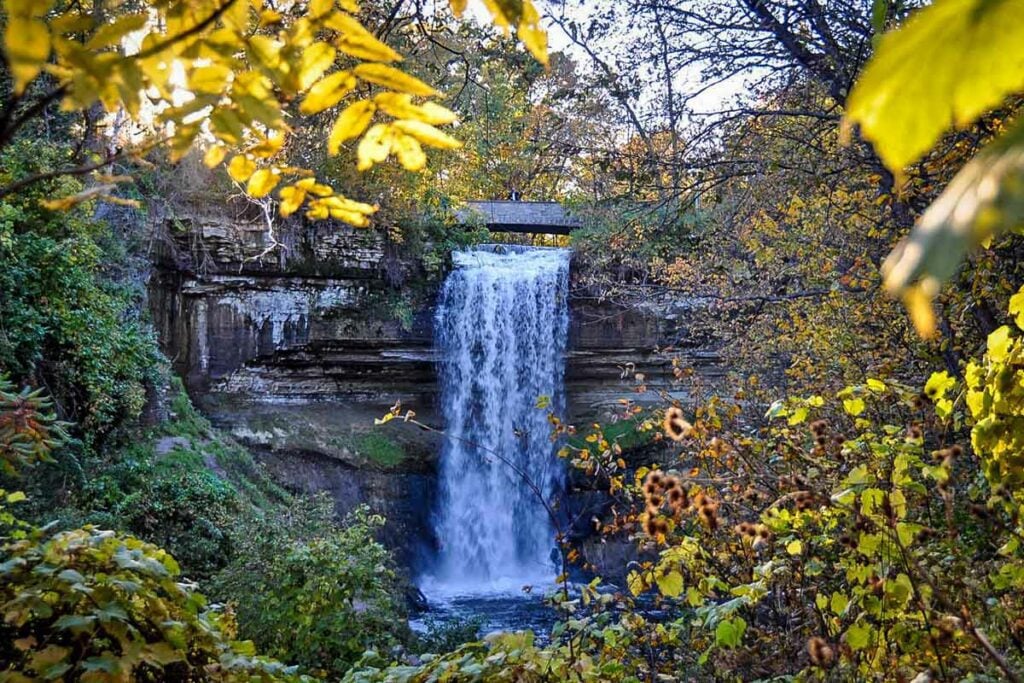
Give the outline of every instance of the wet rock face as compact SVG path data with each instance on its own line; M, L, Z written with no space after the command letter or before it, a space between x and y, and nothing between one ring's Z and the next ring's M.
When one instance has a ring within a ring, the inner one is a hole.
M261 220L204 218L173 224L157 250L149 300L162 346L200 408L220 427L251 448L284 483L298 490L330 492L341 515L363 502L390 519L384 538L410 563L433 546L431 515L434 505L439 437L397 420L376 428L374 424L397 400L428 424L441 426L433 341L433 313L430 295L415 308L402 304L401 289L388 287L396 272L416 275L416 266L394 258L380 233L333 224L285 224L271 237ZM713 379L722 373L708 340L697 338L690 327L701 311L619 307L580 296L570 296L569 350L565 377L569 419L580 424L606 418L629 389L633 372L646 373L650 387L668 387L671 360L653 351L673 343L703 375Z

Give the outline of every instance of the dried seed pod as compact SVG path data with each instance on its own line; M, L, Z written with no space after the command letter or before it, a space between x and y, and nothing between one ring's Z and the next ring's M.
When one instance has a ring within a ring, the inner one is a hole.
M835 656L833 649L826 640L818 636L815 636L808 640L807 647L811 660L814 665L822 668L829 668L833 664Z
M672 406L666 410L663 425L663 430L666 436L677 442L684 439L692 433L693 427L685 418L682 410L676 406Z

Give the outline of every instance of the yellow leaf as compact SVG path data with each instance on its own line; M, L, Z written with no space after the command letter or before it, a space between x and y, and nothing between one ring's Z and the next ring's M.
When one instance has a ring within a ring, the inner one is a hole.
M10 17L25 18L36 18L45 16L53 4L53 0L7 0L4 4L8 14Z
M522 13L518 28L518 37L534 57L544 66L548 66L547 41L547 34L540 24L540 14L529 0L524 0Z
M458 119L457 115L450 110L433 102L429 101L420 106L421 115L419 119L432 125L443 125L452 123Z
M329 212L327 208L321 204L315 202L310 204L310 208L307 210L306 215L310 220L320 220L329 218ZM381 424L376 419L375 420L375 424Z
M264 138L257 144L247 149L247 153L259 158L269 158L277 154L283 146L285 139L285 135L283 131L273 131L269 137Z
M85 33L91 30L95 24L91 17L75 13L73 14L63 14L53 18L50 22L50 30L53 35L66 35L72 33Z
M244 135L244 129L240 119L235 111L228 109L221 108L213 112L210 117L210 122L216 135L222 140L233 145L238 144L242 139Z
M36 19L10 16L5 33L5 47L9 64L14 80L14 89L16 94L21 94L25 88L39 73L49 57L51 46L50 34L46 24Z
M236 155L229 164L228 169L229 176L235 181L240 183L244 182L250 178L256 170L256 165L254 161L245 155Z
M453 12L456 18L460 18L464 12L467 6L467 0L450 0L450 5Z
M343 142L357 137L362 134L371 121L376 108L373 102L368 100L361 100L350 105L339 115L328 137L328 153L333 156L339 152L340 146Z
M354 17L344 12L336 12L327 19L325 24L340 34L336 44L345 53L355 58L379 62L392 62L401 60L401 56L389 46L378 39L371 33Z
M656 583L661 593L667 597L678 597L682 592L684 585L684 581L682 575L677 571L672 571L664 575L656 577Z
M224 160L227 151L226 147L219 145L214 145L209 147L204 155L204 163L209 169L217 166Z
M356 87L357 81L349 71L338 71L325 77L312 86L300 106L300 112L306 115L315 114L333 106Z
M800 555L803 550L802 542L799 540L795 540L788 543L786 547L787 552L791 555Z
M190 75L188 81L189 89L196 93L219 94L224 91L231 73L231 68L221 64L212 64L207 66L197 68Z
M249 52L255 62L270 70L275 70L281 65L281 56L280 54L283 44L263 35L254 35L248 39L248 44Z
M933 337L936 331L935 315L932 305L932 292L935 288L927 286L924 281L919 284L913 285L905 289L902 297L903 302L918 333L921 337L927 339Z
M254 198L260 198L265 196L274 189L280 180L280 176L272 171L274 170L265 168L255 171L249 178L246 189L247 193Z
M394 137L392 129L384 124L375 124L366 134L360 142L357 151L357 168L361 171L368 169L377 163L385 160L390 153Z
M843 399L843 406L845 411L852 416L857 416L864 412L866 406L864 400L859 398Z
M364 214L337 209L329 210L330 217L347 223L356 227L366 227L370 225L370 221Z
M365 63L357 66L353 69L353 73L362 80L397 91L415 95L430 96L437 93L432 88L418 79L395 68L382 64Z
M286 217L292 214L299 209L305 200L306 196L306 192L300 188L293 185L285 187L280 190L279 194L281 202L279 210L281 217Z
M244 0L235 0L227 9L222 16L225 27L238 34L246 34L248 27L250 3Z
M394 123L395 127L401 131L415 138L420 142L429 146L445 149L458 149L462 144L456 139L429 124L420 121L410 120L401 120Z
M100 197L104 197L111 191L115 189L114 185L106 184L91 187L72 195L57 199L40 201L41 205L50 210L57 211L65 211L74 207L83 202Z
M320 77L334 62L336 55L336 49L324 42L315 42L303 51L297 77L299 91L304 91L316 82Z
M368 215L376 212L377 207L372 205L356 201L337 195L331 195L322 200L323 204L333 211L335 210Z
M334 0L311 0L309 8L309 13L311 17L316 18L322 17L332 11L335 6Z
M281 13L271 9L265 9L259 13L259 27L264 27L280 23L282 21L283 17Z
M129 33L140 30L146 26L149 17L145 14L134 14L121 17L112 23L101 26L93 35L86 44L86 48L93 50L101 49L116 44Z
M508 30L514 17L507 14L501 2L494 0L482 0L485 6L492 16L495 25L504 30L506 35L508 35Z
M385 92L377 95L374 99L380 109L387 114L397 119L415 119L433 125L441 125L453 122L458 118L455 113L443 107L432 102L428 102L421 106L413 104L411 95L391 92Z

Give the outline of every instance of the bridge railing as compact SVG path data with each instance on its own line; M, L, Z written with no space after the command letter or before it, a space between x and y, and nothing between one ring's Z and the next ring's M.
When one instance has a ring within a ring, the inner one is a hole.
M459 219L464 222L482 221L490 231L554 234L567 234L572 230L580 227L580 223L559 202L492 200L466 202L466 208L458 212Z

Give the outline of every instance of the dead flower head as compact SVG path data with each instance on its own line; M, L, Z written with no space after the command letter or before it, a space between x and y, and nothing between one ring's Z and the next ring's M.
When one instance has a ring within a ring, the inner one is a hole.
M683 412L679 407L671 406L666 410L664 419L663 428L665 435L675 441L681 441L691 434L693 430L693 426L685 419Z

